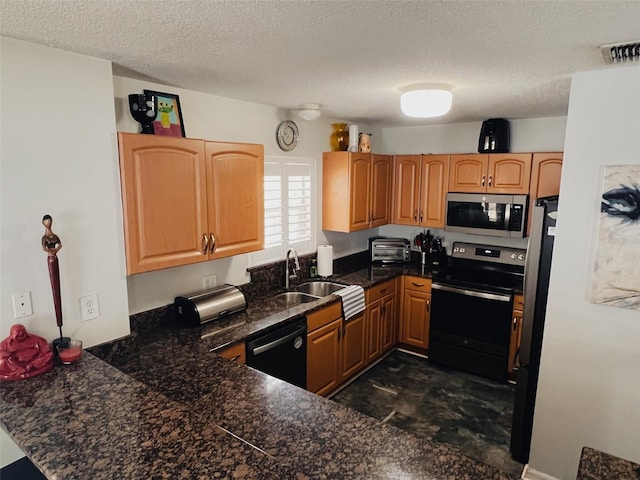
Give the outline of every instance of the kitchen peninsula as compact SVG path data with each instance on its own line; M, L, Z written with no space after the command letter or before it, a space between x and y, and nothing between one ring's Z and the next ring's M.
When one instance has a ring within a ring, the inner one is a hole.
M73 478L110 479L186 478L303 479L307 478L472 479L509 480L509 475L462 455L454 449L427 441L242 365L214 355L211 351L255 330L264 330L290 317L336 302L338 297L331 296L283 311L276 311L271 299L254 300L246 311L235 316L233 328L217 335L207 335L205 327L194 330L163 328L143 337L128 339L120 350L114 350L111 360L119 369L86 352L79 363L68 366L57 365L51 372L26 381L3 383L0 395L0 418L4 429L48 478L62 479ZM358 273L352 273L344 279L360 278Z

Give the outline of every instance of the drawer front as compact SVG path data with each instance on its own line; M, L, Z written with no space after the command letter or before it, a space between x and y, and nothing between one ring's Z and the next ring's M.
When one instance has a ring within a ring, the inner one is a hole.
M404 289L407 289L427 293L431 293L431 279L427 278L411 276L404 276Z
M309 333L341 317L342 315L342 307L340 301L313 312L306 314L308 331Z
M516 294L514 297L513 309L516 310L523 311L524 305L524 299L522 294Z
M395 293L395 285L396 279L392 279L370 288L365 291L365 298L367 305L387 295Z

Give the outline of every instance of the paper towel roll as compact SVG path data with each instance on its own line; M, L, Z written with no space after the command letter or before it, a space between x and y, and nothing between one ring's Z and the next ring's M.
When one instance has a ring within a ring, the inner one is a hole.
M317 266L318 275L323 277L327 277L333 274L333 246L329 245L321 245L317 247L317 260L318 268Z
M348 150L352 152L358 152L359 136L358 129L358 125L350 124L348 128L349 136L349 145Z

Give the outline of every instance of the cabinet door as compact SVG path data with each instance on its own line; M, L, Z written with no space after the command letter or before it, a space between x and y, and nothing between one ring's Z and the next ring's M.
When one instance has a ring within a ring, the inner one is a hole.
M342 357L341 359L342 379L343 381L364 368L366 361L365 320L365 311L363 313L344 322L341 344Z
M527 194L529 190L529 186L531 175L532 154L528 153L522 154L489 154L489 162L487 188L487 193L516 194Z
M210 258L214 259L262 249L264 241L264 149L263 145L214 142L206 142L207 191L208 219L210 240L209 244Z
M342 323L342 319L340 318L316 330L308 335L307 352L307 389L312 392L321 395L326 395L337 387L340 382L341 377L340 364L340 332Z
M420 155L397 155L394 160L395 179L394 190L394 199L392 221L393 224L404 225L418 225L419 194L420 172Z
M430 309L431 294L417 291L405 290L404 295L404 300L402 324L402 343L415 346L424 349L428 349L429 331Z
M445 218L445 208L446 196L449 178L449 155L423 155L421 169L421 185L420 189L421 203L419 219L420 226L429 227L444 228Z
M203 237L208 233L204 142L200 140L149 135L118 133L123 209L127 273L132 274L208 260L204 247Z
M396 332L397 332L396 297L394 293L386 296L382 299L381 318L381 353L384 353L390 350L397 343Z
M562 153L533 153L533 160L529 196L528 225L527 233L529 230L536 199L549 196L559 195L560 184L563 155Z
M371 158L369 154L351 154L349 179L350 179L349 231L361 230L369 228L370 214L370 206L371 180Z
M450 164L449 192L472 192L482 193L486 191L487 181L487 174L489 154L467 154L465 155L450 155Z
M379 155L373 154L371 167L372 171L371 188L371 217L370 228L381 226L390 223L390 214L391 210L390 206L392 197L391 193L392 177L392 157L387 155Z
M378 300L368 305L366 311L367 321L366 330L367 346L366 350L367 354L367 363L370 363L381 355L381 331L382 313L383 305L382 300Z

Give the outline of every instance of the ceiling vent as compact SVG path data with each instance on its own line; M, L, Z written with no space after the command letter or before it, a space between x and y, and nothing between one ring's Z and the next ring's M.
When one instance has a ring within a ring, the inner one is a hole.
M615 64L636 61L640 60L640 41L639 41L622 44L615 44L602 46L601 49L603 55L606 63Z

